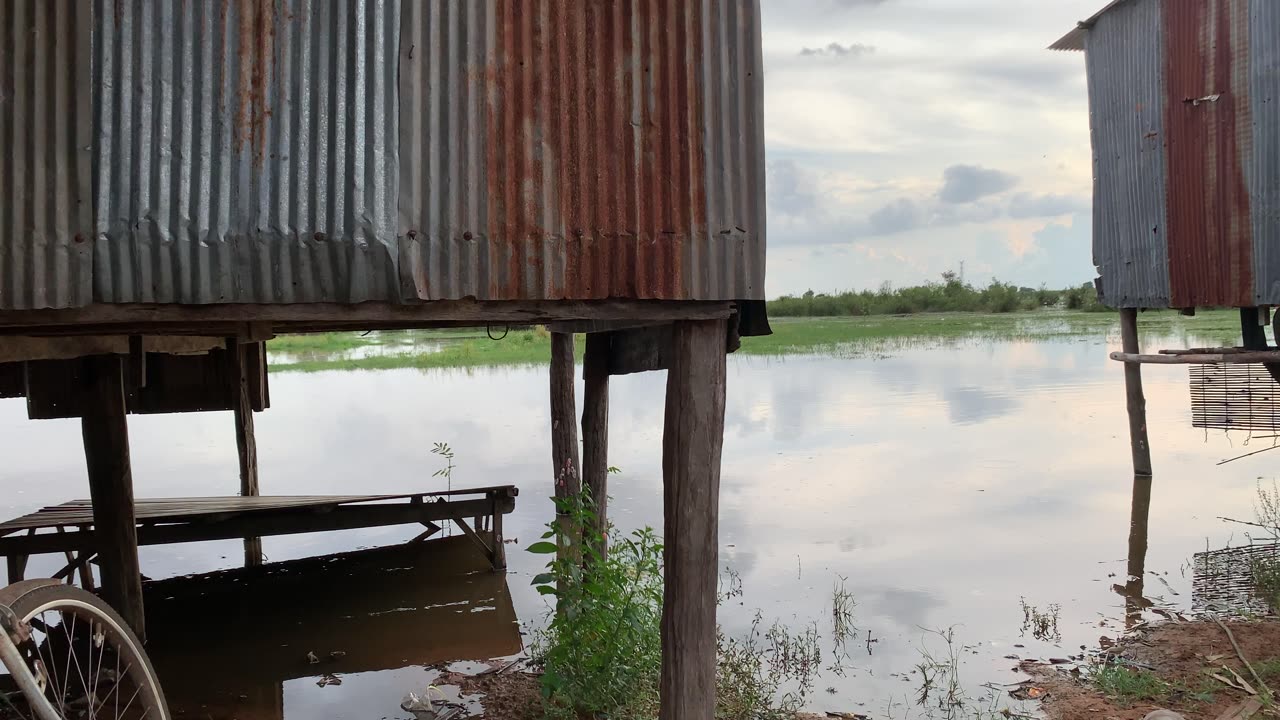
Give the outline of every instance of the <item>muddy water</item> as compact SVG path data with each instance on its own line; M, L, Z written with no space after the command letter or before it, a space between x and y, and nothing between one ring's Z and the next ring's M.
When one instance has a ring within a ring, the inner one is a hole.
M1007 657L1064 657L1123 627L1126 600L1112 586L1126 584L1132 493L1121 367L1106 358L1119 340L1098 337L1035 343L990 341L906 348L887 358L731 357L721 507L721 562L741 577L744 595L720 610L728 631L743 632L756 611L796 628L813 621L830 637L832 590L841 577L854 596L859 642L851 644L848 673L819 678L812 706L882 715L914 694L920 651L945 652L926 630L953 627L967 683L1013 681ZM162 674L190 676L172 693L198 717L218 717L219 698L236 697L271 718L409 717L397 707L405 692L420 691L433 676L422 667L439 661L511 654L511 611L526 628L537 625L547 606L528 584L542 560L512 548L507 588L471 571L403 571L379 586L359 559L338 564L317 584L278 591L291 601L264 603L235 623L224 615L226 578L206 586L175 581L154 605L169 626L217 639L202 652L198 636L157 650ZM551 515L546 370L525 368L465 371L394 371L272 375L272 408L256 424L264 493L386 493L443 488L431 443L446 441L456 450L455 486L516 483L522 492L506 533L527 547ZM1148 368L1146 386L1155 469L1142 594L1158 603L1190 607L1192 553L1224 544L1233 533L1216 515L1249 516L1258 477L1270 479L1276 454L1265 453L1216 468L1215 463L1273 442L1191 428L1185 368ZM134 476L139 497L234 493L238 483L230 414L131 417ZM615 378L611 406L611 463L623 470L611 480L613 520L622 528L661 524L662 374ZM8 492L0 502L5 517L87 494L76 421L26 421L21 400L0 402L0 448ZM419 531L403 527L264 539L269 560L282 561L400 543ZM234 567L242 556L238 542L143 548L143 573L155 579ZM1059 642L1024 635L1024 602L1042 613L1057 605ZM350 651L334 668L306 663L305 654ZM342 627L319 632L326 606L343 614ZM1151 347L1196 345L1196 338L1149 339ZM29 574L54 569L54 558L35 558ZM326 671L340 675L343 685L317 686ZM248 688L246 673L262 681Z

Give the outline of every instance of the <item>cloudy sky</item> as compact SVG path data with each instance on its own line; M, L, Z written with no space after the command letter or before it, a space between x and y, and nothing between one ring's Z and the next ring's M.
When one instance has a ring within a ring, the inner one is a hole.
M1093 280L1090 247L1091 164L1083 54L1050 52L1044 48L1104 5L1103 0L763 0L769 200L768 295L876 287L887 281L899 286L935 279L945 270L963 267L967 280L981 284L993 277L1023 285L1060 287Z

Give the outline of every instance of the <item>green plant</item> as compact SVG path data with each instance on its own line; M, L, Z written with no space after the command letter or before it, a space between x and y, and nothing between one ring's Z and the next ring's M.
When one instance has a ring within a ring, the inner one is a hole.
M1021 607L1024 613L1024 620L1020 631L1024 637L1029 630L1035 639L1044 641L1055 642L1061 641L1061 635L1058 626L1061 608L1058 604L1050 604L1044 612L1035 606L1028 604L1025 598L1020 598Z
M555 556L532 582L542 594L555 597L556 607L546 628L535 637L532 656L542 667L541 685L546 715L550 718L572 718L594 714L621 720L649 720L657 715L657 682L661 665L660 624L663 587L661 570L662 546L652 529L636 530L627 537L609 528L610 550L603 558L596 546L587 543L568 553L556 552L573 537L572 528L587 526L596 520L591 501L585 494L556 500L560 518L528 551Z
M1280 613L1280 554L1269 557L1256 557L1251 560L1251 572L1254 589L1260 599L1264 601L1273 613Z
M1105 662L1094 668L1091 678L1092 683L1102 693L1122 703L1129 703L1161 699L1168 695L1171 688L1168 684L1153 673L1142 669L1132 668L1113 662Z
M555 598L557 608L549 614L547 628L535 634L531 655L543 671L541 679L544 715L551 720L594 717L616 720L651 720L658 715L658 682L661 669L662 545L652 529L637 530L625 537L610 526L607 532L611 544L605 558L590 544L566 553L558 552L574 536L573 529L596 521L588 490L580 495L556 500L559 517L527 551L554 556L533 582L541 594ZM794 715L812 692L822 664L821 639L815 622L795 632L776 622L766 629L758 611L750 629L743 637L731 637L717 628L717 718L724 720L783 720ZM741 577L729 571L717 596L717 603L742 597Z

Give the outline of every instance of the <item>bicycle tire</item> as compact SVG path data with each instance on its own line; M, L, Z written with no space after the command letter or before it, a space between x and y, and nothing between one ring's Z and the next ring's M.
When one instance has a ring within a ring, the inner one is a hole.
M137 636L118 613L97 596L79 588L50 580L29 580L0 589L0 602L8 605L22 622L45 626L45 642L52 644L56 638L57 632L49 634L48 614L57 613L66 638L68 665L81 638L74 630L79 621L88 621L86 627L94 631L86 639L99 649L99 673L108 645L117 654L116 677L111 680L119 687L121 674L128 677L137 694L131 700L137 699L142 716L153 720L171 720L169 710L152 664ZM51 648L47 654L34 638L22 650L28 658L40 657L45 665L51 665L55 679L58 672ZM61 684L62 702L55 702L55 697L50 698L56 708L64 707L71 676L69 666ZM87 688L88 681L81 675L86 697L95 700L100 677L93 677L93 692ZM58 683L50 682L45 695L58 695ZM72 629L68 632L66 625L68 614L72 617ZM120 660L125 662L123 674L118 671ZM89 649L90 671L92 666L93 648ZM77 658L76 669L82 672Z

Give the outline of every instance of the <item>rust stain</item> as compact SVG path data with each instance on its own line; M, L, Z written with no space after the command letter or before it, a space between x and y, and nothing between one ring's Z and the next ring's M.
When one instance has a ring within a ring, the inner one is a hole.
M1168 251L1172 307L1253 305L1252 245L1249 197L1242 164L1242 151L1251 141L1251 116L1247 80L1248 4L1235 0L1165 0L1164 9L1166 98L1165 103L1168 174Z
M589 299L612 297L678 298L682 296L685 248L707 227L702 95L696 68L702 59L701 5L679 0L495 0L495 52L482 76L487 100L485 176L492 267L507 267L506 276L490 278L492 298L530 297L527 275L531 270L553 281L544 291L550 298ZM536 267L532 262L550 242L563 251L563 286L556 285L556 269Z
M234 0L239 21L236 59L239 71L234 93L237 102L233 130L237 150L250 152L256 165L264 160L267 121L273 112L269 100L269 81L275 78L275 50L276 26L280 15L276 0Z

